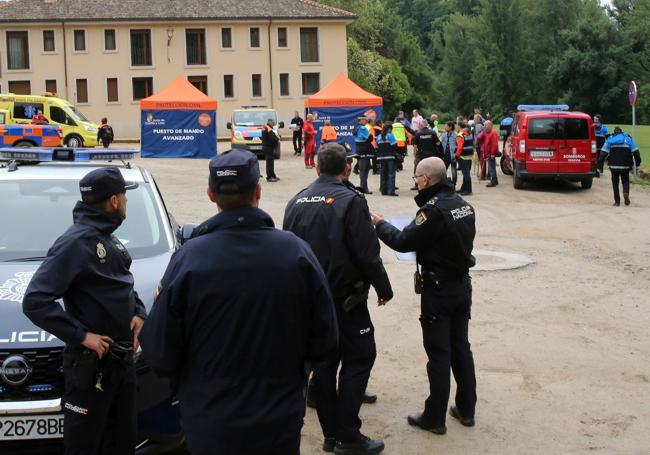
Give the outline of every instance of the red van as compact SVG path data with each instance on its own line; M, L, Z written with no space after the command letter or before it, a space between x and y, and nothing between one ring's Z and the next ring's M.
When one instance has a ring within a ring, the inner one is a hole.
M595 134L591 117L585 113L569 111L566 105L549 106L529 105L519 105L512 124L512 130L504 151L508 170L512 171L514 188L522 189L527 180L544 179L562 179L579 182L584 189L591 188L593 179L596 175L597 152Z

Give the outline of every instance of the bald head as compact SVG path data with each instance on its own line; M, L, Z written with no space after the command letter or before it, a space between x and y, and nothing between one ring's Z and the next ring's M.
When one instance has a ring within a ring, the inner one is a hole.
M487 130L490 131L492 129L493 125L491 121L489 120L487 120L484 125Z
M443 160L437 157L428 157L419 162L416 170L416 174L426 176L427 180L430 184L422 187L421 189L438 184L446 178L447 174L446 168Z

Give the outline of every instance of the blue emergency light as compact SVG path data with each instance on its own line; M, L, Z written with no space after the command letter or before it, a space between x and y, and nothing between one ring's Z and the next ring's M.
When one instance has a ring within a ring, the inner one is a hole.
M133 149L85 149L63 148L36 148L14 147L0 148L0 160L4 160L30 162L40 162L63 161L78 162L101 161L124 160L133 159L135 155L140 152Z
M551 105L532 105L522 104L517 106L517 111L569 111L569 106L565 104Z

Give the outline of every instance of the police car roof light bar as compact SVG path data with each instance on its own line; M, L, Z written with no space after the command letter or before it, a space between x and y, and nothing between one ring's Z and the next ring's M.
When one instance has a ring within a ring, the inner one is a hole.
M522 104L517 106L517 111L569 111L569 106L565 104L551 105L532 105Z
M140 152L133 149L113 149L107 150L85 149L63 148L36 148L14 147L0 148L0 160L4 160L26 162L34 162L69 161L76 162L124 160L133 159L135 155Z

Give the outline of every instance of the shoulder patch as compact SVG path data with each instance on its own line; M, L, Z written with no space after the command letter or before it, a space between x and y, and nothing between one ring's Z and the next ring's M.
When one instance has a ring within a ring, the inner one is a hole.
M415 223L417 226L421 225L428 220L427 216L424 211L420 211L416 217L415 222Z

